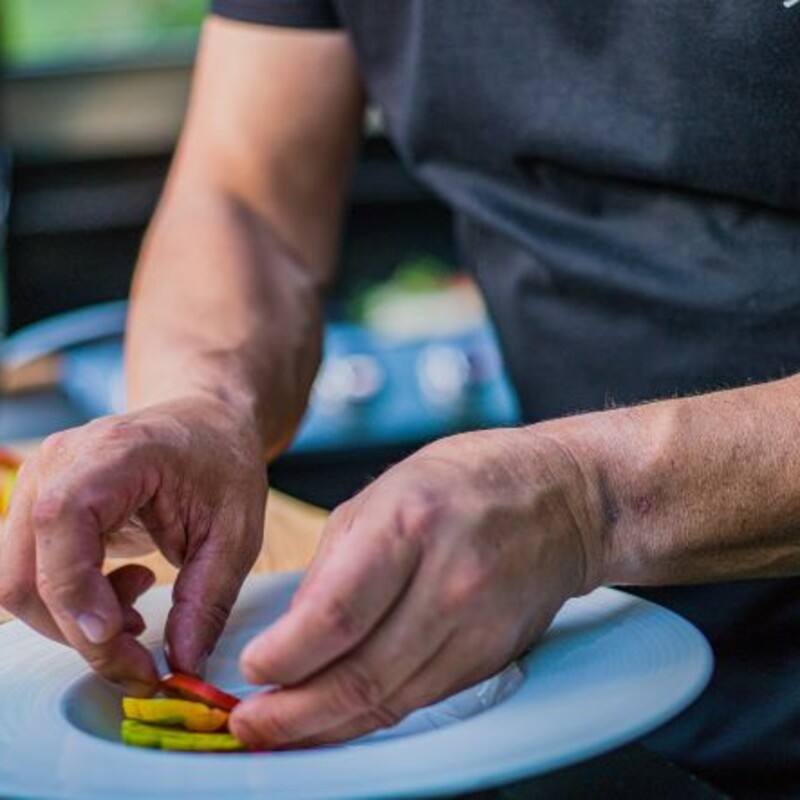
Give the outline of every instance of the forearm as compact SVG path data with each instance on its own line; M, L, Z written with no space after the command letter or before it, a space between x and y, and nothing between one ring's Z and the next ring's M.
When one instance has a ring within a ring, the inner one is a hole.
M605 583L645 585L700 582L738 578L775 576L800 573L800 383L797 377L771 383L549 422L541 426L546 432L567 442L592 490L586 493L603 563L597 574Z
M284 245L258 211L230 193L207 184L167 197L154 221L144 247L134 283L126 347L129 406L135 408L194 394L212 395L255 421L262 435L268 457L275 455L290 437L300 417L319 360L322 288L312 272Z
M363 100L354 56L345 34L310 31L285 31L211 19L204 27L187 120L163 198L144 245L134 282L127 340L127 372L130 404L133 408L194 394L210 394L256 422L269 458L286 444L299 420L319 359L323 291L333 274L345 188L359 134Z

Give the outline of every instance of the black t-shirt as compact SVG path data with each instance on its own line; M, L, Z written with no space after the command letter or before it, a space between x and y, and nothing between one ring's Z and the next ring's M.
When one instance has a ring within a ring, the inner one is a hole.
M789 9L777 0L215 0L216 13L258 23L347 29L372 101L382 110L391 139L413 173L455 209L464 259L475 272L499 331L507 362L528 420L777 378L800 370L800 5ZM745 796L800 796L800 581L792 579L652 591L647 593L693 620L710 637L719 662L712 686L696 705L650 740L690 767Z

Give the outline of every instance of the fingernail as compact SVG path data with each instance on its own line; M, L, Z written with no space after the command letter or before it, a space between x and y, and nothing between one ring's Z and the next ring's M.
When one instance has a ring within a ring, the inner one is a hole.
M82 613L76 617L76 622L86 639L93 644L100 644L104 642L106 638L106 626L104 620L95 614L89 613Z

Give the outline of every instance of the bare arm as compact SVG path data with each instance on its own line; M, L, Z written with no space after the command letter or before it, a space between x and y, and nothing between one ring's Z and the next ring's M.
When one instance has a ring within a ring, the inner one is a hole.
M322 294L332 275L345 185L359 131L363 100L353 57L344 34L262 28L211 18L203 34L189 115L168 184L145 244L135 280L127 346L130 405L135 408L196 393L217 397L256 418L268 454L273 456L290 437L299 418L318 363Z
M151 692L158 681L152 656L137 640L144 622L132 606L154 578L144 567L125 566L106 576L101 570L105 555L157 547L179 570L165 636L172 666L183 671L196 671L213 649L243 581L261 547L266 486L264 456L271 457L288 441L300 416L318 362L323 290L331 277L345 181L359 131L362 99L352 54L343 34L272 30L211 19L204 29L190 112L168 184L137 268L127 345L131 413L104 418L49 438L23 469L14 494L0 555L0 603L45 635L74 646L97 671L139 695Z
M564 600L604 584L674 584L800 573L800 406L798 377L746 388L545 422L520 429L469 433L432 443L379 478L332 515L321 547L288 614L247 645L241 660L246 677L259 684L289 683L288 689L249 697L232 715L231 728L249 743L267 747L332 743L393 723L416 708L492 674L539 638Z
M595 579L603 582L640 585L702 582L750 577L774 577L800 573L800 379L795 377L756 386L667 401L547 423L542 429L567 443L585 469L593 490L597 536Z

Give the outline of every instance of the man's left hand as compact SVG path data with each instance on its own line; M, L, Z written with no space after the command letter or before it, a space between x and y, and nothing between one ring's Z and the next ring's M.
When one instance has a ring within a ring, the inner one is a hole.
M565 599L593 590L599 579L602 554L601 520L591 499L596 493L573 450L534 428L490 431L449 437L426 447L393 468L332 514L317 554L288 612L247 646L240 661L246 678L256 684L277 684L282 688L257 694L239 705L231 717L231 730L250 746L265 748L301 747L344 741L396 723L412 711L488 677L524 652L544 632Z

